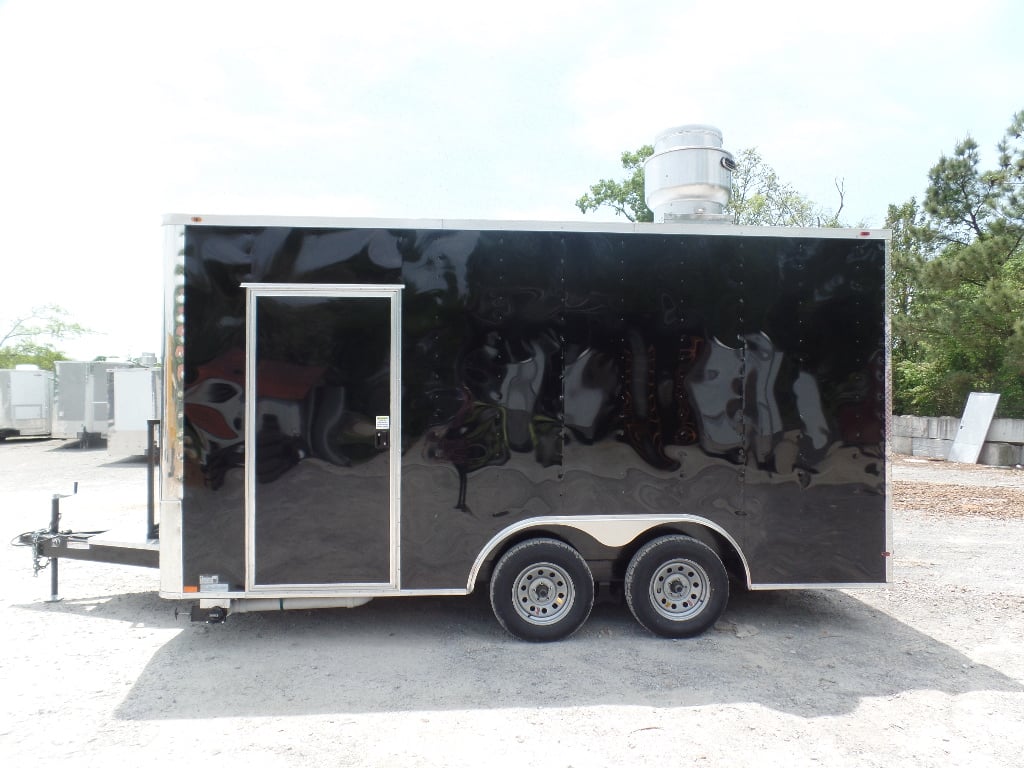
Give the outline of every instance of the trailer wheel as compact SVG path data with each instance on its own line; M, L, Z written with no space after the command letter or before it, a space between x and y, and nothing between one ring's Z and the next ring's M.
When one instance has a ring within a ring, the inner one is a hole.
M631 560L625 576L625 596L631 612L640 624L656 634L672 638L694 637L711 628L724 611L728 600L728 576L722 561L710 547L688 536L670 535L653 540L640 549Z
M514 546L498 560L490 581L491 608L502 627L520 639L537 642L558 640L570 636L582 626L590 614L594 599L594 583L592 574L586 562L574 548L558 540L544 538L526 541Z

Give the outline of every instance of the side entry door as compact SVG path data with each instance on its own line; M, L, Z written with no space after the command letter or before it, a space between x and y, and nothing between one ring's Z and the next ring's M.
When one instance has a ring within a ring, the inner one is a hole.
M400 434L400 286L269 284L247 284L246 477L246 525L247 591L281 594L386 590L398 586Z

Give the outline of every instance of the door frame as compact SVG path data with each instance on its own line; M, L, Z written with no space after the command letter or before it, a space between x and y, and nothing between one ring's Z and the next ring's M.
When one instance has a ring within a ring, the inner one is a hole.
M245 589L247 593L293 596L356 593L361 594L394 592L400 588L401 462L401 298L404 286L395 284L242 283L240 287L246 290L244 454L245 560ZM256 377L257 365L257 304L260 297L320 297L332 299L386 298L390 300L391 378L390 382L389 447L389 582L345 582L321 584L255 584L256 550L255 522L256 506L256 463L255 459L257 419Z

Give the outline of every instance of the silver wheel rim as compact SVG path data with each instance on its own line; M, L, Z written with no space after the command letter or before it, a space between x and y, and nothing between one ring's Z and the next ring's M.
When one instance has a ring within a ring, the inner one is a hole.
M649 591L651 604L660 615L672 621L684 621L689 620L700 614L706 606L710 593L710 585L706 571L698 564L690 560L680 558L663 563L656 571L652 577Z
M519 616L531 624L546 625L555 623L563 619L572 607L575 600L575 589L572 579L564 568L555 564L546 562L533 564L522 570L513 582L512 591L512 599Z

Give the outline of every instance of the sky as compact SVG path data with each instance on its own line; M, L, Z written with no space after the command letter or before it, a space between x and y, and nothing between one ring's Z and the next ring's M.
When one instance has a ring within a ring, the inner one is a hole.
M929 169L968 135L978 141L988 162L1013 115L1024 108L1024 4L1017 0L793 2L547 0L543 2L345 2L0 0L0 332L38 305L57 304L94 333L56 345L76 360L160 353L163 297L163 213L566 221L614 221L611 211L582 215L573 203L599 178L621 178L620 153L644 145L669 126L700 122L720 128L728 151L756 148L781 179L826 209L838 207L837 179L844 187L843 219L851 225L882 227L888 205L924 195Z

